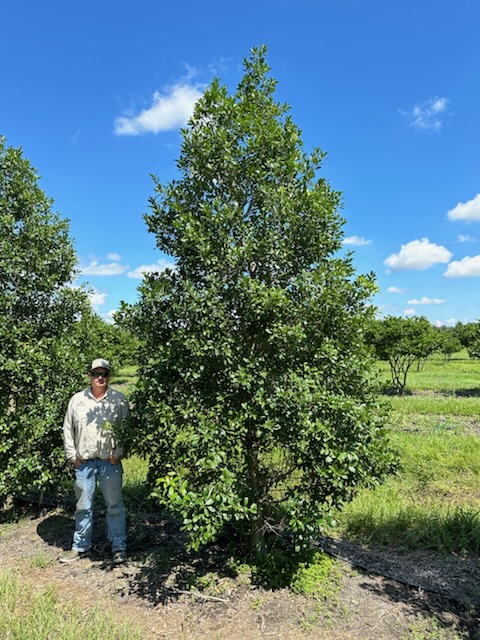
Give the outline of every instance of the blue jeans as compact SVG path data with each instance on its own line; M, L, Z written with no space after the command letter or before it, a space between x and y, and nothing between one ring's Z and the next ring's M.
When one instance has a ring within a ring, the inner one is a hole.
M106 517L108 530L108 536L113 551L126 551L126 520L124 503L122 495L122 485L123 469L121 463L115 464L97 458L83 462L75 471L75 493L77 500L75 515L75 529L72 550L83 552L90 550L92 544L93 522L93 507L97 482L98 480L107 509Z

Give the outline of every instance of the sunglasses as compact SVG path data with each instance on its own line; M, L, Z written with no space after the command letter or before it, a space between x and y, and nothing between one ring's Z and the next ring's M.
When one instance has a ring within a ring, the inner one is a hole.
M110 373L109 371L103 372L95 371L90 372L90 374L93 378L97 378L101 377L105 378L109 377Z

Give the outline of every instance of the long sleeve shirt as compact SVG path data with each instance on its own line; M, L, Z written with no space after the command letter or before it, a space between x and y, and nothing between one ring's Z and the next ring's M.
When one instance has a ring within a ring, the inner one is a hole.
M123 428L129 415L129 406L126 398L121 392L108 387L104 396L97 400L94 396L90 387L83 391L76 393L69 402L63 425L63 436L65 453L68 460L74 462L77 457L83 460L95 458L108 459L111 454L119 458L123 454L123 450L116 441L114 431Z

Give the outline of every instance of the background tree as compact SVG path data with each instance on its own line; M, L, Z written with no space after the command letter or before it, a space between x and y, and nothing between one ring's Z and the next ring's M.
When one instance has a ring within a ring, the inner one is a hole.
M374 320L370 326L367 339L374 349L378 358L389 363L393 387L399 394L403 393L406 385L408 372L415 361L423 360L433 353L438 347L439 342L433 327L425 317L416 317L410 318L389 316L381 320Z
M181 515L193 548L212 539L227 522L233 522L248 536L253 550L260 555L265 549L268 533L289 529L299 545L317 534L334 506L349 498L359 487L376 482L390 467L391 460L374 386L373 365L364 341L364 329L372 312L369 301L376 288L373 275L355 276L350 256L340 256L343 219L337 214L342 197L317 175L324 154L316 148L309 157L304 153L299 131L288 114L288 107L274 101L275 81L269 77L264 48L253 50L235 96L215 79L196 106L193 117L185 131L178 166L180 178L163 186L157 179L147 223L160 249L176 259L177 269L145 276L136 308L123 307L124 320L145 342L138 385L134 398L135 412L133 431L138 452L147 454L158 500Z
M457 323L455 327L455 331L464 349L465 347L470 358L480 358L480 321L476 322L462 323Z
M444 356L444 360L450 360L453 354L457 353L462 350L462 344L454 327L441 327L436 329L439 340L439 351Z
M125 327L120 326L115 322L108 322L103 318L97 314L92 312L81 319L77 324L76 330L77 340L83 341L86 346L89 361L100 355L110 361L114 373L122 367L129 365L135 365L138 360L139 340Z
M71 286L76 262L76 256L68 232L68 223L51 211L52 203L38 185L38 175L20 149L8 147L4 138L0 137L0 422L0 496L14 495L32 488L44 489L57 483L64 465L61 443L61 425L69 396L85 382L84 372L88 361L85 357L89 339L75 332L82 320L86 321L91 312L86 293Z

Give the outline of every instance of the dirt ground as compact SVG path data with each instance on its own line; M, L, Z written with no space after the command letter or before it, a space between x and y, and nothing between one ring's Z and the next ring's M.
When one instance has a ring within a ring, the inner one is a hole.
M345 542L326 539L320 541L320 547L336 558L343 579L340 594L328 602L293 594L286 589L270 590L252 585L249 581L226 570L226 559L218 547L195 557L185 555L182 550L182 536L175 523L159 514L146 514L129 523L129 561L125 566L113 567L110 561L103 512L96 513L94 547L91 555L71 565L61 565L57 558L70 546L73 529L72 511L58 508L24 517L15 524L5 523L6 517L0 518L0 571L15 571L37 588L53 584L60 597L88 609L97 606L113 607L119 619L132 621L146 639L179 640L217 639L222 640L251 640L263 638L294 640L309 638L336 640L404 640L480 638L480 560L438 556L432 553L396 553L370 549ZM203 575L202 590L188 578Z

